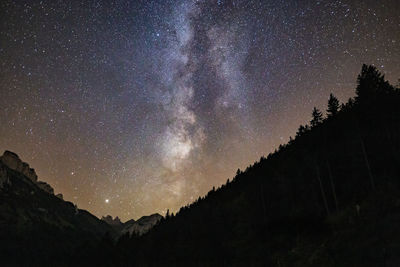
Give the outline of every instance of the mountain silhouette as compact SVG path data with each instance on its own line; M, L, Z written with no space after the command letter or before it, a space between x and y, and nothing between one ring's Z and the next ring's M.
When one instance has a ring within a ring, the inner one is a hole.
M118 234L117 236L128 234L128 236L135 235L142 235L148 232L152 228L161 220L162 216L157 213L147 216L143 216L136 221L132 219L125 222L125 223L121 222L117 215L117 217L113 218L110 215L100 218L112 227Z
M21 161L15 153L6 151L0 159L0 234L1 246L0 253L1 263L7 266L9 262L20 262L21 264L40 265L56 258L67 263L70 256L78 251L88 242L96 242L107 233L111 235L115 235L113 228L85 210L79 209L73 203L63 200L60 195L55 196L50 185L44 182L37 181L37 177L33 169L29 168L29 165Z

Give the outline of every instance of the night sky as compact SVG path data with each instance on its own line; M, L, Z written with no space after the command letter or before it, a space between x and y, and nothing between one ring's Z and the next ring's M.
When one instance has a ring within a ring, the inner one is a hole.
M334 93L342 102L354 95L356 79L363 63L376 65L391 83L396 84L400 74L400 1L353 1L272 1L200 1L132 1L19 1L1 0L0 6L0 153L7 149L15 152L35 169L40 179L49 183L68 200L98 216L110 214L126 220L157 212L164 214L167 209L174 211L232 178L238 168L243 169L295 135L298 126L309 121L313 106L325 110L329 93Z

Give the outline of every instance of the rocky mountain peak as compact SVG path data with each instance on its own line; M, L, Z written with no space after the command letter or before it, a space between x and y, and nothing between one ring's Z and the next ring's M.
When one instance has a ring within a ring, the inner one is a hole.
M28 163L22 161L16 153L6 150L0 158L0 162L1 162L10 169L11 169L23 175L33 182L35 184L44 191L50 194L54 194L54 189L47 183L42 181L38 181L38 177L34 169L30 167ZM0 173L0 186L6 182L6 175L3 175Z
M101 220L105 221L108 224L113 226L117 226L122 225L122 223L118 216L117 215L114 219L112 216L108 215L106 216L102 216Z
M0 157L0 161L4 164L11 169L16 171L24 175L34 182L37 182L38 177L37 176L34 169L30 168L29 164L26 163L22 161L16 153L6 150L2 156Z
M163 218L160 214L156 213L151 215L142 217L136 221L132 223L128 224L126 223L124 228L122 229L121 234L124 234L129 233L129 235L135 234L138 235L142 235L147 232L152 228Z

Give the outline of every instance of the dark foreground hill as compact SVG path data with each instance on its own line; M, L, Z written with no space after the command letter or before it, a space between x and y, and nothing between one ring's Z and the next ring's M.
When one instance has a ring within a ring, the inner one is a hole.
M12 185L5 179L1 180L3 187L0 191L1 258L19 263L27 261L18 254L33 260L36 265L129 266L360 266L400 266L400 92L385 81L383 76L373 67L364 65L358 80L355 98L340 106L336 98L331 95L328 108L328 116L324 119L320 111L314 108L311 126L300 126L295 138L243 171L238 170L237 175L220 188L211 190L206 196L181 209L176 215L169 214L145 235L124 235L116 243L110 237L95 238L81 221L68 220L64 231L54 230L54 236L49 235L57 218L70 218L75 210L73 206L61 210L66 213L61 216L54 205L71 205L53 197L54 203L39 202L45 192L34 190L35 202L27 196L33 186L28 183L20 186L26 191L19 193L16 187L11 197L4 188L17 185L18 174L5 168ZM21 214L27 213L29 224L16 223L11 219L4 220L4 214L21 210ZM104 233L107 229L96 222L97 232ZM16 200L4 206L10 197ZM88 221L90 217L84 217L82 221ZM11 234L4 231L12 228ZM40 212L48 214L39 216Z
M217 190L212 190L204 197L187 207L183 207L176 216L169 216L145 236L132 238L122 238L115 249L125 262L133 262L139 266L166 266L170 265L219 266L377 266L400 266L400 92L388 84L374 67L363 66L356 91L356 97L340 107L333 95L329 101L328 118L323 119L319 111L314 109L312 126L301 126L295 139L243 171L238 170L236 177Z

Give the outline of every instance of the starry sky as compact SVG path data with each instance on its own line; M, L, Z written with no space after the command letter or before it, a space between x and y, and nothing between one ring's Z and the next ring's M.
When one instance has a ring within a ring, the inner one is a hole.
M325 110L329 93L334 93L342 102L354 95L356 79L363 63L376 65L391 83L396 84L400 74L400 2L396 0L379 1L373 0L312 1L278 0L253 1L225 0L175 0L44 1L2 0L0 6L0 151L11 150L36 169L39 179L49 183L68 200L98 216L110 214L126 220L158 212L175 211L233 177L238 168L243 169L295 135L298 126L309 121L313 106Z

